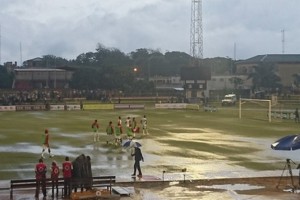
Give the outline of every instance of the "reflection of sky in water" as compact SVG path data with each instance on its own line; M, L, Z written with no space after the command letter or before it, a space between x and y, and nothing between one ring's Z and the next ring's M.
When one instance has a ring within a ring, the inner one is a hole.
M139 140L145 161L141 163L143 174L156 176L163 179L163 170L169 170L164 175L164 180L190 180L202 178L238 178L249 177L280 176L283 170L269 171L256 171L237 165L234 161L230 161L226 156L212 152L201 152L189 150L189 157L179 157L168 155L164 152L182 152L181 148L174 146L169 146L163 143L152 140L150 136ZM65 138L72 138L84 141L80 146L71 146L71 143L67 145L59 142L54 142L51 151L56 156L69 156L72 160L81 154L90 155L92 159L92 168L94 176L103 175L116 175L118 181L125 181L132 180L130 175L132 174L134 161L131 155L129 149L118 148L105 145L93 144L87 140L87 133L78 133L74 134L62 133L56 127L49 130ZM273 163L278 162L283 162L282 170L284 167L285 161L288 157L298 164L300 159L298 151L275 151L269 147L276 140L265 138L251 138L228 135L221 134L209 129L188 129L189 133L174 133L169 133L168 137L163 136L159 139L174 140L182 140L220 145L226 145L234 147L247 146L259 149L259 151L242 156L255 162ZM166 199L165 193L169 195L167 199L176 199L180 193L185 194L185 199L200 199L204 200L213 199L247 199L240 195L236 194L233 190L242 190L261 189L256 186L242 184L234 185L217 185L206 187L198 186L198 188L207 189L221 189L226 191L217 193L208 191L203 192L195 191L188 191L175 185L156 193L151 192L146 189L140 191L143 195L144 199ZM11 152L30 153L38 155L30 163L13 166L0 170L6 172L19 172L19 177L26 178L34 177L33 169L37 159L42 152L42 146L31 143L17 143L14 145L4 146L0 146L0 152ZM299 172L293 164L293 174L298 175ZM184 168L188 168L186 174L179 171ZM35 112L34 115L43 117L44 116ZM5 135L0 135L0 138L5 137ZM47 159L47 164L51 161Z
M157 176L162 178L162 171L172 169L164 175L166 180L183 180L183 174L178 172L180 169L187 168L186 179L209 178L221 178L253 176L272 176L281 174L283 170L271 171L255 171L238 165L233 161L228 160L226 156L203 151L189 150L189 155L195 156L179 157L168 155L164 152L182 152L181 148L174 146L169 146L161 142L152 140L150 136L142 139L137 139L142 145L142 150L145 162L141 162L142 169L145 173ZM122 179L129 178L132 173L134 160L130 154L130 149L119 148L100 144L87 143L86 133L71 134L65 133L59 133L59 130L54 128L52 131L65 138L77 138L83 141L82 146L71 146L71 143L67 145L57 142L53 143L51 147L51 152L56 156L69 156L72 160L81 154L90 155L92 159L92 167L93 171L96 175L103 174L115 174ZM204 142L214 144L240 147L238 146L247 146L256 148L261 150L248 155L241 155L256 162L272 163L277 162L282 162L284 168L285 159L289 158L297 163L300 158L297 151L275 151L270 148L273 139L239 137L239 136L226 135L214 132L209 129L189 129L189 133L177 133L167 137L162 136L160 139L174 140L183 140L197 142ZM41 154L42 146L31 143L18 143L12 146L0 146L0 152L15 152L36 154L37 158ZM33 164L26 166L22 166L22 171L31 171ZM293 166L293 173L298 174L298 170ZM3 170L9 171L7 168ZM9 170L14 172L14 169ZM209 159L202 159L206 157Z
M223 185L217 185L207 186L203 185L199 186L195 186L198 188L217 189L228 190L248 190L261 189L265 187L261 186L258 186L246 184L225 184Z

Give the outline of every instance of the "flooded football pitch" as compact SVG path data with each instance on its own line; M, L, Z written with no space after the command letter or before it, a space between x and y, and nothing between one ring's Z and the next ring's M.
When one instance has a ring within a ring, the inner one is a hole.
M145 161L141 163L143 174L155 177L162 180L174 181L183 180L190 181L200 179L235 178L273 176L281 176L286 158L292 159L296 164L300 160L297 151L274 151L269 147L277 137L253 137L229 134L213 127L204 127L197 124L193 126L184 126L176 121L177 119L167 119L162 123L157 122L165 117L156 120L163 112L147 111L149 123L149 135L137 134L135 140L141 143L141 147ZM131 149L112 144L112 139L103 131L107 121L120 115L125 119L126 115L141 118L145 111L132 111L131 113L123 112L119 113L107 112L105 116L99 116L99 113L86 113L82 115L76 112L72 123L68 118L66 122L60 122L56 118L60 115L51 115L47 112L38 112L30 113L26 116L42 123L32 131L24 129L20 126L12 126L14 130L8 127L1 129L0 138L11 142L1 144L0 149L1 156L5 161L0 164L0 174L3 180L18 178L34 178L34 167L41 155L42 146L38 137L32 133L47 127L51 134L51 152L55 155L52 159L46 156L45 162L49 167L53 160L61 164L65 156L69 156L72 160L81 154L89 155L91 158L93 175L115 175L118 181L132 181L131 177L134 162L131 153ZM88 127L75 132L63 129L59 123L89 127L89 123L97 117L102 123L102 131L100 131L100 142L93 142L93 134ZM216 185L209 189L222 190L223 199L236 199L234 193L227 191L233 191L237 188L251 188L256 186L246 185L227 186L220 186ZM191 200L195 196L200 195L199 191L190 191L175 185L164 189L164 193L172 196L175 190L179 193L184 192ZM163 199L164 195L157 192L149 192L147 188L140 191L144 199ZM185 113L179 119L189 120L195 117L197 113ZM204 199L214 199L215 193L208 191L205 195L201 193ZM17 134L28 134L22 142ZM10 136L8 132L13 132L15 139L8 139ZM13 120L13 115L9 115L6 120ZM292 173L297 174L298 170L294 167ZM0 117L5 120L5 114ZM50 123L53 119L56 123Z

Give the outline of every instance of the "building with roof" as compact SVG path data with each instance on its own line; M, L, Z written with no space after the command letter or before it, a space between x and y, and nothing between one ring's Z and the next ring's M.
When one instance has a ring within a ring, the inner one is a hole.
M28 68L16 68L18 69L14 69L14 79L12 88L14 89L23 90L38 89L47 88L52 88L56 89L67 88L69 87L69 81L71 80L73 73L73 71L69 71L62 69L48 69Z
M290 87L293 83L294 82L293 75L296 74L300 74L300 54L268 54L264 55L258 55L245 60L239 61L236 62L236 74L239 75L247 75L251 74L254 70L254 66L257 66L258 64L265 63L273 63L275 68L274 70L276 74L280 77L282 86L285 87Z

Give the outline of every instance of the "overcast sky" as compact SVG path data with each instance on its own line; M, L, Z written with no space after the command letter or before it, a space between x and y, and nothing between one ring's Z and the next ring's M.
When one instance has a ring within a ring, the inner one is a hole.
M117 48L126 53L142 48L158 49L163 53L170 51L177 51L189 53L190 43L191 0L0 0L1 48L1 64L8 61L15 61L19 62L49 54L68 59L75 59L80 53L95 52L98 42L107 47ZM284 48L285 54L298 54L300 47L300 0L203 0L202 16L203 20L203 52L204 58L221 57L227 57L239 59L246 59L261 54L282 53ZM284 46L282 40L282 30L284 30ZM236 51L233 50L236 43Z

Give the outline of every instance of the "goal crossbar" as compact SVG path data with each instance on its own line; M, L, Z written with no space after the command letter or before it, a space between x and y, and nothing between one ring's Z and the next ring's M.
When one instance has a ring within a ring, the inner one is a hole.
M242 112L241 114L242 106L242 102L244 102L244 103L248 101L249 102L268 102L268 119L270 123L271 121L271 102L273 101L269 100L257 99L252 99L240 98L239 103L239 116L240 120L242 117Z

